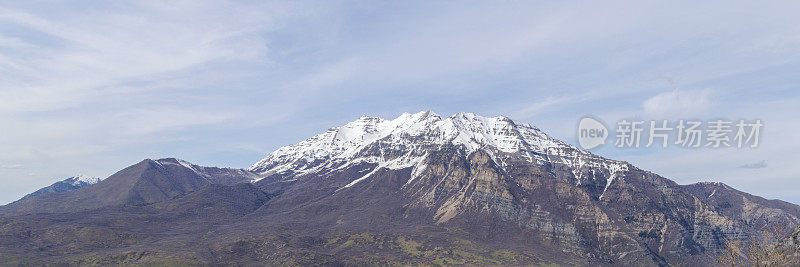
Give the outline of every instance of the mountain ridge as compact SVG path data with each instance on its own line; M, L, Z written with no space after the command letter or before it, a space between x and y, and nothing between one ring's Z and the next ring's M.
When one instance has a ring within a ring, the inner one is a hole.
M185 161L173 158L166 158L157 160L147 159L143 160L120 171L97 183L74 190L32 196L0 207L0 215L16 215L28 213L57 212L71 212L110 206L127 205L142 205L164 201L183 194L194 191L203 186L210 184L232 184L255 179L255 175L242 170L211 167L203 167L191 164Z
M382 167L398 169L413 166L425 157L424 153L414 149L402 151L401 155L362 156L364 150L375 144L396 147L400 150L409 144L422 142L421 150L448 144L465 146L464 153L470 153L480 149L490 149L491 156L506 156L515 152L517 157L539 164L544 164L550 160L550 155L564 157L567 152L575 160L573 168L579 168L587 164L597 167L602 166L616 172L627 168L631 165L626 162L606 159L551 137L537 128L526 123L520 123L503 116L485 117L470 113L457 113L447 118L442 117L430 111L422 111L414 114L404 113L393 120L364 116L343 126L334 128L294 145L285 146L280 148L252 166L248 170L262 175L289 172L301 174L308 172L315 172L314 168L325 167L319 165L320 161L334 163L338 161L380 163ZM505 164L502 158L494 158L501 164ZM613 181L613 174L609 182Z
M144 263L163 260L160 255L182 252L181 258L208 264L327 264L358 265L446 263L453 264L502 264L637 265L712 264L728 239L747 240L769 226L782 225L792 228L800 225L800 206L753 196L720 183L679 184L652 172L642 170L626 162L607 159L556 140L535 127L500 116L491 118L465 112L445 118L430 112L419 112L388 120L366 116L293 145L280 148L246 170L204 167L173 158L141 161L94 185L69 192L31 198L20 204L0 207L0 235L14 237L14 242L0 244L3 250L18 246L39 249L20 251L20 255L39 259L41 254L58 255L59 263L85 259L86 255L76 250L39 246L53 235L76 244L94 243L51 232L55 229L71 232L75 223L136 238L114 245L156 257L138 261ZM152 218L114 223L125 227L110 227L106 213ZM175 221L167 230L154 230L161 216ZM99 250L103 257L119 257L117 250ZM184 244L184 240L202 240L177 247L168 244ZM231 214L233 221L213 214ZM83 207L71 210L60 203ZM184 217L193 223L179 222ZM25 224L43 220L48 223Z

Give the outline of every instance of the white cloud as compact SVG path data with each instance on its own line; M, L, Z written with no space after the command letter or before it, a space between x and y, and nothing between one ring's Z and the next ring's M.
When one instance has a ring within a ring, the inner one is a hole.
M702 115L705 111L709 110L715 106L715 103L711 100L714 95L713 91L707 89L703 90L698 90L688 91L675 89L675 90L658 94L644 101L643 104L644 111L649 115L659 118L674 118L678 117L691 118L696 118Z
M555 109L559 106L568 105L575 105L594 96L597 94L591 93L587 93L578 95L560 96L556 97L552 96L547 96L544 100L524 105L526 106L508 113L514 118L520 119L527 118L541 114L549 110Z
M24 166L20 164L2 164L4 165L0 165L0 169L24 169Z
M738 167L739 168L758 169L766 168L768 166L765 160L763 160L755 163L745 164Z
M0 47L5 47L20 48L29 47L30 45L21 39L12 37L7 37L0 35Z
M102 100L106 91L127 82L153 80L154 76L177 71L219 60L232 61L262 57L266 50L266 41L262 38L264 31L270 29L274 15L266 12L254 12L245 5L212 5L203 8L187 6L179 12L172 7L153 5L127 5L125 10L108 10L104 13L97 13L87 10L66 15L40 15L17 9L0 9L0 21L12 27L8 35L14 34L14 31L33 32L58 41L40 42L28 47L17 46L13 53L19 56L7 56L0 63L0 67L10 70L0 82L0 97L7 100L0 107L0 111L13 113L62 109ZM223 17L213 16L218 12L231 14Z

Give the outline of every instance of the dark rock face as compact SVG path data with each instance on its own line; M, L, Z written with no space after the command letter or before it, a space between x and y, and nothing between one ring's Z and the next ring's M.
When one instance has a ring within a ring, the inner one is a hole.
M756 197L717 183L682 185L624 162L605 159L555 140L530 125L523 125L503 117L488 118L461 113L447 119L425 112L404 115L395 122L366 117L272 154L246 171L196 166L176 159L146 160L125 169L95 185L68 192L37 196L0 208L0 262L27 264L123 264L417 265L422 264L465 265L535 265L540 264L646 266L713 264L726 239L745 239L759 234L763 229L780 224L792 230L800 225L800 207L789 203Z

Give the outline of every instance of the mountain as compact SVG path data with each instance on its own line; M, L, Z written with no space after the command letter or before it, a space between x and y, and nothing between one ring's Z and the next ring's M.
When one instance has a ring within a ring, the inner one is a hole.
M797 226L800 211L796 205L778 201L769 201L740 192L721 184L716 196L703 195L704 184L684 186L625 162L606 159L552 138L537 128L505 117L485 117L469 113L459 113L449 117L442 117L427 111L414 114L404 114L392 121L365 116L299 143L278 149L248 169L266 178L256 183L266 190L281 184L292 183L280 197L269 203L271 212L304 209L336 214L338 225L350 223L359 228L373 228L379 225L366 225L358 220L383 216L394 209L401 220L418 219L422 223L453 227L481 236L486 234L475 228L475 221L485 221L489 227L502 222L545 243L553 244L568 258L588 259L595 263L636 263L667 264L698 261L710 263L715 259L708 256L720 250L725 237L741 238L774 224Z
M155 160L147 159L124 169L97 183L75 190L36 195L25 198L5 206L0 207L0 215L17 215L31 213L64 212L71 212L92 209L109 206L130 205L144 205L167 200L179 195L194 191L203 186L211 184L232 184L249 181L256 179L255 175L243 170L197 166L181 160L172 158Z
M77 176L71 177L57 182L26 195L25 195L21 200L35 196L50 193L63 192L75 190L86 186L94 184L100 181L99 178L83 176L82 174Z
M276 150L246 170L222 169L196 166L177 159L146 160L121 171L95 185L68 192L41 195L0 208L0 262L39 264L123 264L417 265L424 264L463 265L626 265L649 266L714 264L728 240L746 240L759 237L763 230L780 225L792 230L800 225L800 206L753 196L719 183L680 184L622 161L607 159L559 141L536 127L501 116L487 117L463 112L445 118L426 110L389 120L366 116L300 142Z

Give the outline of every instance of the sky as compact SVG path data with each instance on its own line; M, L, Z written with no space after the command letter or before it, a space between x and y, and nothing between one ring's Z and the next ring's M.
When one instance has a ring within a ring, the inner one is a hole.
M800 1L771 1L768 5L752 1L395 1L200 1L3 1L0 8L0 204L11 202L37 189L76 174L104 177L146 158L177 157L200 165L245 168L279 147L292 144L367 114L390 119L403 113L431 110L445 117L458 112L472 112L486 116L502 115L537 126L555 137L576 145L576 124L587 114L605 121L611 129L620 119L661 120L761 119L764 124L759 147L753 149L617 148L608 144L591 152L613 159L624 160L682 184L704 181L719 181L753 194L800 204L800 137L800 84Z

